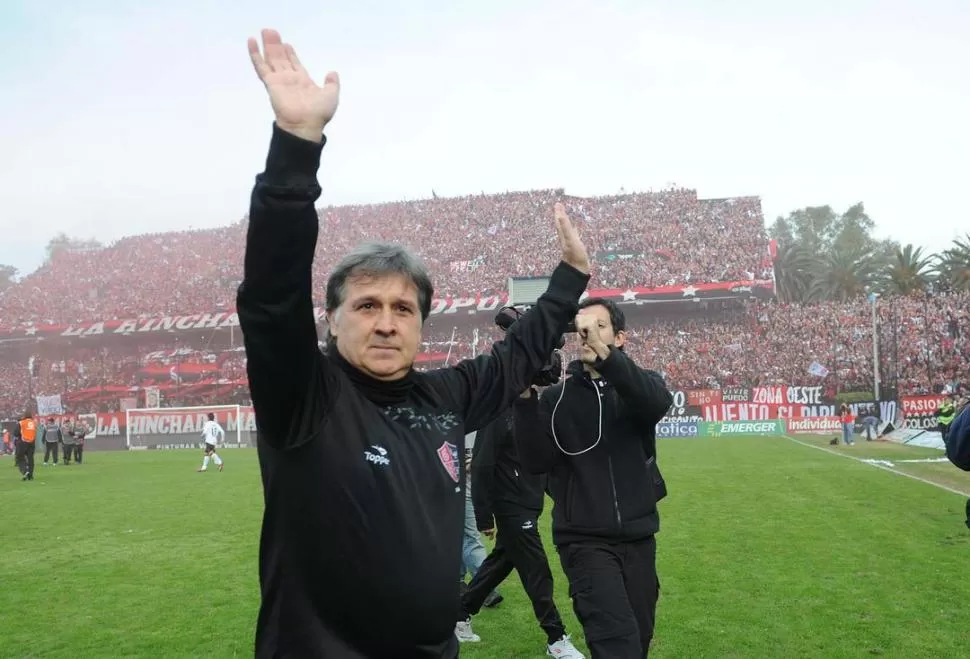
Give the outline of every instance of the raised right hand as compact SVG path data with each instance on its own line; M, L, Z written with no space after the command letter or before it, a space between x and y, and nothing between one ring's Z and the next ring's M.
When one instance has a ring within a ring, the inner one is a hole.
M586 248L573 224L566 213L564 204L557 202L554 207L554 213L556 228L562 252L562 260L586 275L590 273L590 264Z
M248 50L255 70L268 91L278 127L299 137L317 142L321 141L324 127L333 117L338 106L340 82L337 72L328 72L322 86L316 84L301 64L291 44L282 43L279 32L265 28L261 33L263 44L263 55L255 38L248 38Z

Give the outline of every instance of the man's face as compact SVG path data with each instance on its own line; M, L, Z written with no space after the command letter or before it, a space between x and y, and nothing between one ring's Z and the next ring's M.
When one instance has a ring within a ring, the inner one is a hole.
M584 308L579 311L579 315L590 315L596 318L600 337L604 344L610 346L623 347L626 337L625 332L614 333L610 317L609 312L605 307L598 305L592 305L592 306ZM581 359L584 363L591 364L595 362L597 358L596 353L581 338Z
M403 275L393 274L379 277L361 275L348 277L343 304L327 315L331 334L336 337L339 353L352 365L375 379L390 381L404 377L412 365L420 344L422 323L418 302L417 287Z

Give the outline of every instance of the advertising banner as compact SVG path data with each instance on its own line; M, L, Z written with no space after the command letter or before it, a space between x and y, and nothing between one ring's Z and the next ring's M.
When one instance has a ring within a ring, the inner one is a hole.
M839 417L835 416L825 416L823 417L788 419L785 422L788 434L822 434L841 433L841 423Z
M681 438L698 437L700 433L699 423L695 422L689 422L663 421L656 426L656 434L657 438Z
M702 437L714 437L752 435L770 436L783 434L786 430L784 422L775 418L774 420L752 421L712 422L705 422L700 424Z

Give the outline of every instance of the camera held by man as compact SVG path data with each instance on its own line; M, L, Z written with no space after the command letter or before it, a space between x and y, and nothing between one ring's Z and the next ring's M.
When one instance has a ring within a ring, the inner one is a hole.
M557 383L561 379L563 370L560 352L565 345L565 337L561 336L558 341L555 350L551 355L549 360L532 380L532 385L536 387L546 387ZM518 306L505 306L496 315L494 323L506 333L528 309ZM567 327L567 332L575 331L575 323L570 323Z

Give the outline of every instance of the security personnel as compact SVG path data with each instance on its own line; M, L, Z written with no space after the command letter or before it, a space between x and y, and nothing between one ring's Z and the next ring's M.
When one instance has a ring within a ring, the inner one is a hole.
M59 444L61 441L61 432L60 427L54 418L50 417L45 427L44 438L45 453L44 458L44 465L47 466L52 457L52 463L56 466L58 462Z
M84 442L85 437L88 432L88 429L83 421L79 418L75 420L73 427L74 441L74 459L76 464L81 464L83 456Z
M955 415L955 403L952 393L949 398L944 401L937 411L939 430L945 443L952 423Z
M22 475L22 480L26 481L33 480L34 464L34 457L36 449L37 425L30 412L28 411L19 422L20 436L20 440L17 446L16 461Z
M61 428L61 432L63 451L63 465L70 465L75 452L75 422L71 420L66 420Z

